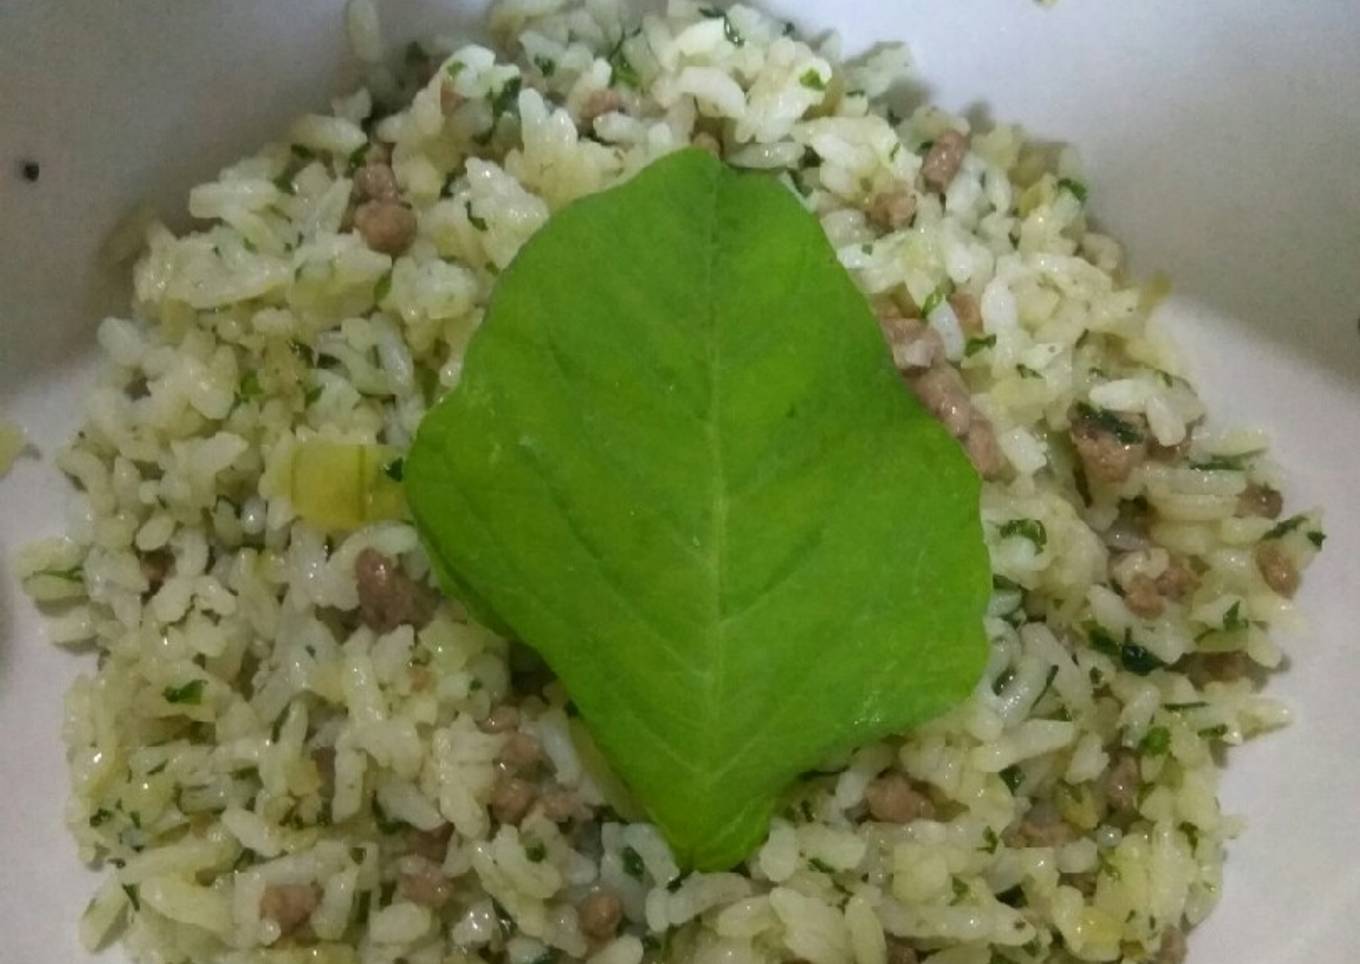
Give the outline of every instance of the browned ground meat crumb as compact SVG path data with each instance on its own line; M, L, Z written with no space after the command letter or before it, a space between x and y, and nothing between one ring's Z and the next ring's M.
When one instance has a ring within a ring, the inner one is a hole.
M620 899L612 893L602 890L593 892L582 901L578 911L581 930L588 937L597 941L606 941L613 938L622 920L623 908Z
M1146 441L1124 442L1115 432L1095 418L1079 415L1072 424L1070 435L1088 479L1106 483L1117 483L1125 481L1134 469L1145 461L1147 454ZM1129 416L1110 416L1120 418L1135 432L1146 438L1146 434L1135 419Z
M591 92L586 98L581 109L580 116L581 123L589 128L597 118L605 114L619 110L623 104L623 99L619 92L612 88L603 88Z
M260 900L259 909L261 916L277 923L282 934L288 935L307 922L321 900L319 889L313 884L303 884L278 884L267 886Z
M543 815L550 821L560 824L575 819L589 819L591 811L581 800L575 791L559 786L555 786L542 794L540 799Z
M1139 574L1128 580L1126 585L1123 585L1125 604L1132 613L1142 619L1154 619L1165 611L1165 601L1155 580L1145 575Z
M868 202L865 210L868 220L883 231L894 231L909 224L914 217L917 204L915 195L906 187L875 194Z
M511 772L528 772L537 767L544 759L543 750L537 738L521 731L516 731L510 735L498 754L498 758Z
M1295 564L1278 542L1266 541L1259 544L1255 551L1255 561L1263 579L1272 591L1287 598L1294 595L1300 585L1300 574Z
M949 298L949 303L965 335L970 338L982 337L984 331L979 301L972 295L966 292L957 292Z
M1244 678L1250 674L1253 662L1245 652L1238 650L1229 652L1192 654L1188 659L1186 670L1188 676L1196 686L1202 687L1210 682L1232 683Z
M917 952L910 944L903 940L889 937L887 941L887 964L918 964L919 956Z
M438 864L430 861L423 861L414 868L404 871L398 878L398 893L411 902L428 907L437 908L442 906L451 898L454 888L451 880L443 874Z
M1121 751L1114 754L1112 760L1101 781L1107 803L1112 810L1119 812L1130 812L1137 807L1137 797L1141 781L1137 756L1131 752Z
M1165 463L1173 463L1181 461L1188 455L1192 445L1192 436L1188 433L1182 441L1174 445L1162 445L1155 438L1151 438L1148 444L1148 455L1154 460Z
M927 153L922 165L921 173L926 184L938 191L944 191L952 182L961 166L968 149L968 140L963 134L950 129L937 137Z
M496 782L493 788L490 804L491 811L496 820L503 824L517 825L532 807L537 797L536 787L528 781L515 776L503 775Z
M1034 804L1018 824L1007 830L1003 836L1011 846L1030 847L1056 847L1076 839L1077 835L1076 829L1065 821L1050 801L1040 801Z
M414 211L402 203L392 200L373 200L362 204L354 211L354 225L368 247L376 251L395 256L404 253L415 238L418 222Z
M870 817L874 820L889 823L905 824L918 819L929 818L934 815L934 806L928 796L918 790L906 775L899 773L889 773L870 782L865 791L865 797Z
M1181 560L1174 557L1169 561L1167 568L1157 577L1155 584L1157 591L1167 598L1178 601L1183 599L1199 585L1199 578L1193 570Z
M371 161L355 170L353 186L356 199L362 202L371 200L392 201L399 197L399 189L395 175L389 164Z
M517 707L507 704L502 704L493 708L486 718L479 725L484 732L493 734L507 732L514 730L518 727L520 720L520 713Z
M1237 514L1246 517L1261 517L1273 519L1278 518L1283 509L1283 498L1280 492L1268 486L1253 483L1248 485L1239 496L1238 501Z
M997 478L1004 470L1007 463L996 439L995 433L990 423L975 412L964 441L964 449L974 467L982 477L989 479Z
M311 758L316 768L320 783L319 794L324 799L331 799L334 795L335 763L336 750L332 747L318 747L311 752Z
M141 572L147 583L146 595L151 595L158 591L173 568L173 555L166 550L156 550L139 555L139 561Z
M968 389L957 371L948 365L938 365L911 381L912 390L931 414L956 438L964 437L972 421L972 405Z
M1187 945L1184 934L1179 927L1171 926L1164 931L1161 943L1155 959L1155 964L1183 964L1187 956Z
M410 831L407 838L409 852L422 857L437 864L442 863L447 855L448 843L452 836L453 828L451 824L446 824L428 831L414 830Z
M420 629L429 622L437 602L433 592L407 575L401 568L397 561L370 547L361 551L356 558L355 569L360 616L364 624L376 632L386 633L405 623Z
M919 319L905 317L891 310L885 310L878 313L880 326L889 345L895 365L903 373L918 372L929 368L944 360L944 345L938 333Z

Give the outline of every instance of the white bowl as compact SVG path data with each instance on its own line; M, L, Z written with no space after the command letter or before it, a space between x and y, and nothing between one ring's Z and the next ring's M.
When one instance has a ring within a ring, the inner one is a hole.
M1230 851L1223 905L1192 938L1192 962L1267 961L1277 964L1345 961L1360 942L1360 733L1357 726L1360 511L1355 494L1360 467L1360 10L1353 0L1280 4L1234 0L1129 0L1113 3L1066 0L1047 10L1023 0L784 0L773 5L810 27L837 27L851 50L880 39L908 40L923 83L944 107L977 110L1079 146L1088 164L1092 211L1108 230L1129 245L1137 271L1166 270L1177 291L1161 315L1185 347L1214 416L1267 427L1288 473L1291 505L1325 505L1330 539L1299 600L1312 628L1287 644L1292 666L1271 684L1298 712L1295 726L1233 752L1223 791L1227 810L1247 815L1249 829ZM97 320L123 303L125 271L102 267L96 253L112 225L135 203L148 202L181 223L186 189L278 132L292 115L323 103L349 77L340 0L235 0L231 4L91 3L84 0L8 0L0 18L0 411L22 423L45 458L76 426ZM0 831L5 859L0 862L0 959L31 964L84 960L73 927L96 879L80 866L61 822L67 782L59 739L62 692L83 661L47 646L37 617L7 573L0 583ZM66 489L49 462L26 457L0 485L0 551L60 529ZM391 36L403 40L424 31L455 33L477 21L471 6L404 0L384 4ZM36 184L20 176L25 159L41 164Z

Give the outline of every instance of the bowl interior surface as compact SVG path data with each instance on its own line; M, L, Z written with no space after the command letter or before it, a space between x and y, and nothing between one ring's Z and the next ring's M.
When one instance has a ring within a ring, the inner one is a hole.
M1019 123L1038 136L1075 143L1086 160L1093 215L1106 231L1127 244L1136 274L1166 271L1175 287L1160 320L1181 344L1215 421L1265 426L1288 473L1290 511L1324 505L1330 539L1298 600L1308 625L1283 641L1291 666L1270 687L1297 711L1294 726L1232 752L1223 787L1225 810L1248 817L1247 833L1231 847L1222 905L1192 939L1192 961L1340 962L1360 940L1360 772L1353 695L1360 687L1354 644L1360 574L1360 514L1352 481L1360 474L1360 112L1360 7L1350 0L1287 4L1162 0L1107 5L1065 0L1048 9L1023 0L778 0L770 5L810 29L837 28L849 52L886 39L910 44L922 94L970 117ZM357 76L346 49L340 0L239 0L230 4L91 4L77 0L10 0L0 16L0 411L24 425L34 448L0 484L0 554L40 535L59 534L68 490L49 460L78 424L100 317L126 312L126 267L108 266L99 252L114 224L141 203L182 228L187 188L282 132L291 116L323 105ZM67 778L59 739L62 691L89 660L46 645L39 620L6 569L0 577L0 808L0 923L8 936L0 958L37 964L85 960L74 925L97 879L81 866L61 821ZM430 32L458 36L476 28L478 3L380 2L393 44ZM41 165L36 184L20 175L29 160Z

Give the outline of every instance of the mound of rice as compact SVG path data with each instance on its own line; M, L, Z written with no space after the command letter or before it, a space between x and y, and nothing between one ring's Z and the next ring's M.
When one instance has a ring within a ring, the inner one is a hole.
M106 361L82 432L57 459L80 490L66 536L27 547L18 563L27 591L50 612L53 639L97 650L98 664L69 690L65 728L73 790L67 815L81 855L104 874L79 930L90 949L120 938L138 962L544 964L549 961L864 964L1181 960L1184 931L1205 918L1218 898L1225 843L1240 827L1216 802L1217 750L1287 721L1285 709L1256 690L1282 658L1269 636L1322 537L1316 513L1278 520L1280 476L1253 432L1211 431L1165 340L1148 323L1159 292L1124 280L1118 244L1088 228L1076 157L1029 143L1015 126L981 130L929 105L894 113L906 51L885 45L853 60L746 5L722 11L674 0L663 15L642 16L611 0L506 0L489 22L500 47L411 47L403 71L386 67L373 6L354 0L347 23L371 83L191 192L188 210L205 225L182 237L153 225L136 268L133 311L98 328ZM555 210L691 143L778 176L807 203L884 321L905 373L945 420L961 415L925 383L965 385L959 433L988 475L982 504L997 586L987 622L993 656L974 697L947 717L807 774L759 851L730 873L682 875L661 836L632 808L572 715L566 694L523 649L473 624L451 600L395 625L365 602L355 565L374 558L408 595L434 583L412 527L390 518L330 538L298 517L293 460L314 439L401 452L431 402L453 385L498 273Z

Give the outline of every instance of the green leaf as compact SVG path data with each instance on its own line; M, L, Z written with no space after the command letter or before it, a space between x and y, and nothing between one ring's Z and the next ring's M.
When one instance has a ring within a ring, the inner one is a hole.
M761 839L784 787L833 754L931 718L967 697L988 652L981 623L992 585L978 511L979 481L959 447L904 388L872 314L811 214L772 176L739 173L701 151L687 150L661 159L623 186L566 207L526 245L500 278L485 321L470 343L460 384L426 416L404 466L408 501L442 584L483 620L537 649L564 683L601 751L686 864L707 869L735 865Z

